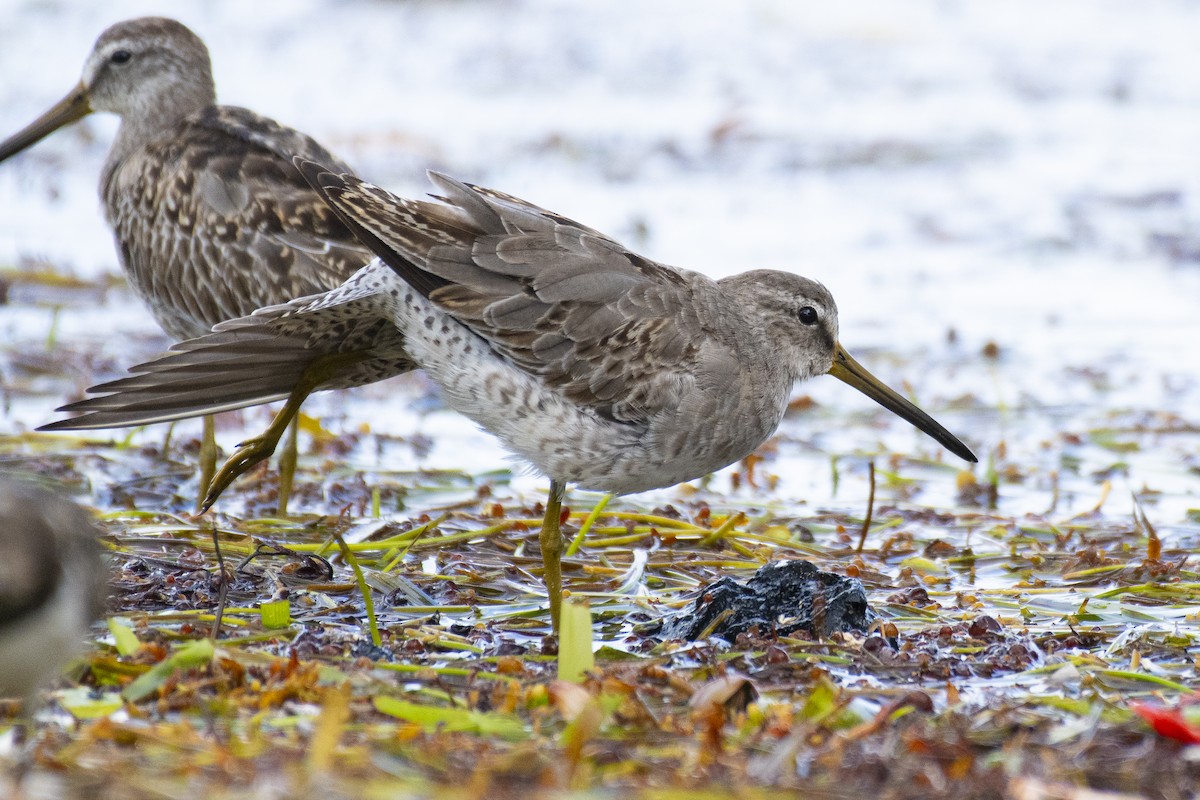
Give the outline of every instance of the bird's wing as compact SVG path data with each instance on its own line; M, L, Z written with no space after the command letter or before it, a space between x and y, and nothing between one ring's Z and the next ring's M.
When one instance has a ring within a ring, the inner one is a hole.
M147 146L141 157L127 159L104 186L112 224L127 249L124 257L133 281L146 295L172 297L180 319L177 325L164 325L172 335L197 335L220 321L248 314L256 308L335 288L371 259L371 255L305 181L291 161L295 155L334 158L310 137L239 107L214 106L184 119L181 128Z
M40 430L67 430L124 427L175 420L255 405L287 397L312 365L323 357L342 356L332 377L317 388L343 388L373 382L411 369L400 334L379 305L376 285L369 280L372 269L396 281L390 269L374 261L336 290L262 309L252 315L224 322L207 335L179 343L163 356L130 369L130 376L90 388L88 392L99 395L59 408L78 416L43 426Z
M720 294L710 280L642 258L600 233L508 195L474 187L433 172L430 176L441 194L439 203L403 199L348 175L334 175L316 163L297 161L309 182L320 189L358 236L406 281L484 339L498 354L576 403L617 421L637 422L677 402L700 354L708 303Z

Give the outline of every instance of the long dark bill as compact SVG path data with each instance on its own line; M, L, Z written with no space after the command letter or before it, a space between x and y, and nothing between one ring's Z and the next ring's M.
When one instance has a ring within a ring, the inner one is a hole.
M957 438L930 416L887 386L847 353L839 342L835 348L833 364L828 373L848 384L907 421L937 441L957 456L971 462L978 462L976 456Z
M65 97L27 126L0 144L0 162L28 147L56 130L81 118L92 112L86 89L81 83Z

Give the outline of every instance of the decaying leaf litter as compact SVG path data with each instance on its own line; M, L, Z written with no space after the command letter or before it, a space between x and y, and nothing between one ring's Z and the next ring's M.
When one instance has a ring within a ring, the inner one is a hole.
M418 380L312 405L297 518L271 521L273 474L255 473L224 498L216 521L231 572L223 640L206 645L216 588L210 526L188 520L196 430L180 424L162 454L163 429L78 440L22 434L86 387L162 350L119 287L74 277L71 265L111 267L111 240L95 212L95 170L110 138L88 126L0 177L5 214L0 353L3 467L57 477L104 515L115 568L113 607L76 677L58 683L32 732L28 796L498 796L575 792L589 796L770 797L790 789L815 796L1089 797L1083 787L1169 798L1194 793L1195 579L1191 567L1197 538L1196 225L1194 9L1176 0L1157 0L1135 11L1118 4L862 4L842 8L763 2L706 14L672 3L615 12L613 6L466 3L336 4L336 19L364 47L328 48L332 5L317 3L258 18L217 2L188 10L193 25L244 39L221 48L218 83L328 143L385 186L422 192L429 163L563 210L671 261L711 272L754 265L787 267L825 280L840 302L845 336L948 423L985 441L983 466L964 474L882 416L812 381L760 461L685 488L614 501L567 567L571 589L590 598L599 642L595 677L575 688L558 683L534 569L539 492L517 473L485 473L444 456L464 427ZM719 575L746 580L762 562L796 556L862 579L881 624L867 636L660 643L651 627ZM0 109L16 126L62 89L63 75L39 68L48 37L76 37L79 53L107 22L145 12L138 2L64 4L53 27L44 4L11 6L15 35L0 52L0 73L18 75ZM380 647L371 644L362 597L332 533L355 551L380 621ZM267 422L252 410L226 422L226 445ZM862 556L857 545L874 461L877 499ZM529 86L558 97L544 118L531 113ZM571 495L574 530L598 497ZM403 106L377 102L405 87ZM422 32L396 48L396 30ZM495 446L479 436L467 453Z
M719 787L751 798L779 788L802 788L818 796L1068 796L1076 783L1165 797L1185 795L1200 770L1184 745L1195 734L1196 636L1195 510L1164 520L1158 510L1175 507L1153 486L1117 489L1132 457L1194 451L1200 431L1179 414L1110 411L1062 433L1026 462L1008 456L1003 445L972 474L926 454L830 452L811 433L827 424L888 425L882 414L862 418L800 398L778 436L758 456L719 476L668 492L613 500L590 520L598 495L574 494L567 531L587 533L563 567L573 596L588 599L594 621L595 665L578 684L560 681L537 571L538 497L514 490L510 473L385 471L388 451L430 447L358 425L341 434L310 418L296 517L271 520L275 473L263 468L236 486L216 516L190 518L193 433L179 431L165 444L159 429L124 438L7 434L0 444L5 470L52 477L99 507L114 570L109 618L72 677L58 683L30 732L34 765L27 786L164 797L201 787L211 796L270 796L271 787L344 796L405 791L420 796L490 796L534 785L542 789L703 796ZM660 626L722 575L745 580L765 562L799 558L862 581L878 618L866 635L780 636L769 630L692 642L663 639ZM86 344L46 340L56 358L41 358L29 341L4 349L7 403L48 402L119 368ZM17 303L51 317L94 299L99 286L68 287L29 271L5 273ZM795 506L778 497L779 465L824 472L835 492L829 504ZM221 637L208 640L221 581L211 540L217 526L228 592ZM373 600L380 643L372 641L361 591L335 537L352 552ZM428 387L413 379L389 390L389 402L427 403ZM950 404L966 420L997 412L970 395ZM871 470L877 493L863 552L857 551ZM379 455L375 469L350 469L366 453ZM265 417L248 410L240 422L250 429Z

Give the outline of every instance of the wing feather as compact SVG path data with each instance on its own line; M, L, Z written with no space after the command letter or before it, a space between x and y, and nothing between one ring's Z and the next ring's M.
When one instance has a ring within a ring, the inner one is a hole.
M334 174L318 164L297 160L303 175L325 196L351 228L362 233L374 252L404 279L489 343L496 353L578 403L612 419L635 423L677 401L700 356L705 316L713 311L696 302L696 285L709 279L644 259L596 231L508 195L462 183L439 173L430 173L442 203L400 198L347 174ZM700 296L719 296L720 292L700 292Z
M40 430L66 430L123 427L175 420L260 404L287 397L312 365L324 356L345 356L337 371L319 389L347 388L377 381L414 368L403 348L403 339L380 303L377 278L396 280L388 269L375 261L334 291L262 309L252 315L221 323L213 333L177 344L164 356L131 368L132 375L91 388L89 392L98 395L57 409L78 415L43 426Z

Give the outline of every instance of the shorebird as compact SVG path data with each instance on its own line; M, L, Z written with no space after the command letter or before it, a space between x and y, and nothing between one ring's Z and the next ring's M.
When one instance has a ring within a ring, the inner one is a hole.
M261 310L250 316L221 324L213 334L175 346L177 352L133 369L136 375L91 389L103 395L64 408L86 414L48 427L119 426L194 415L196 392L216 392L229 407L253 404L292 391L288 361L331 357L356 343L343 339L348 330L375 330L381 323L399 332L411 361L438 383L446 403L499 438L506 447L551 480L540 539L552 621L556 628L562 591L560 509L567 484L621 495L665 487L708 474L749 455L772 434L781 421L794 383L828 372L920 428L960 458L974 462L976 456L948 430L869 373L838 342L837 305L821 283L783 271L756 270L718 280L646 259L591 228L517 198L430 172L438 202L400 198L348 174L297 158L305 177L377 258L334 291Z
M31 713L29 702L36 688L54 676L81 648L89 624L103 614L107 595L107 573L97 540L98 530L89 517L77 504L50 491L6 478L0 480L0 697L20 697L26 701L25 714Z
M221 321L248 315L255 309L336 288L372 257L299 174L291 159L298 155L350 169L307 135L241 108L217 105L209 52L201 39L179 21L149 16L114 24L100 35L85 62L80 83L68 95L25 128L0 144L0 162L58 129L95 111L115 113L122 120L101 174L100 190L106 218L114 234L119 260L134 292L144 301L164 331L176 341L202 336ZM342 367L328 362L306 377L313 384L334 376L336 385L355 385L410 369L402 353L383 337L372 352ZM216 454L211 417L205 417L199 501L212 483ZM270 456L282 433L275 437L243 443L230 462L242 467ZM286 512L296 447L294 425L281 461L280 512Z

